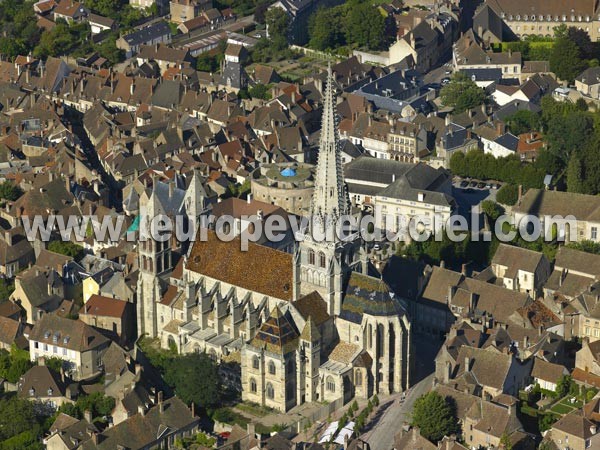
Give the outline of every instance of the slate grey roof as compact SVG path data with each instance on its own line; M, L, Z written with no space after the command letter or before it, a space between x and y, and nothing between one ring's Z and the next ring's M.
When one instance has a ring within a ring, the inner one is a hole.
M510 133L506 133L498 138L494 141L498 144L509 150L516 151L519 141L519 139Z
M525 110L537 113L541 112L541 107L533 103L520 100L513 100L495 112L493 118L496 120L500 120L504 121L508 117L514 114L519 111Z
M467 77L475 81L492 81L497 82L502 79L502 73L501 69L491 68L477 68L473 69L463 69L459 71L464 73Z
M154 24L136 31L123 37L124 40L131 46L137 46L143 44L147 42L151 42L156 39L162 36L169 35L171 32L167 22L161 21Z
M183 86L179 81L171 80L164 80L156 89L151 101L153 105L165 108L166 109L172 108L173 106L178 107L183 95Z
M168 183L157 181L154 187L154 191L153 192L165 211L167 215L174 215L181 211L185 194L185 190L174 187L172 191L172 195L170 195Z
M600 84L600 67L590 67L583 71L575 80L588 85Z
M402 177L377 194L378 197L384 197L408 200L417 202L418 201L429 204L433 204L441 206L454 206L456 203L452 197L444 193L428 191L423 189L419 189L413 188L405 177ZM423 196L421 201L419 199L419 193Z

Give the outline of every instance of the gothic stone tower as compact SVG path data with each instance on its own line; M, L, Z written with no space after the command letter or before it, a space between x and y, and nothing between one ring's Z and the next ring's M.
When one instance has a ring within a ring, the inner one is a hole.
M311 206L310 225L302 240L296 249L294 268L294 295L295 299L316 290L328 304L328 312L332 315L339 315L341 306L343 282L350 272L350 264L357 248L357 239L350 238L338 239L335 229L340 217L349 213L347 193L344 182L337 120L335 115L336 99L334 91L334 80L329 66L324 101L318 160L316 171L315 187ZM325 240L316 236L326 234Z
M145 192L140 199L140 205L146 207L146 211L142 214L141 219L146 222L139 227L147 235L138 244L138 262L140 270L137 286L137 313L138 337L146 334L150 337L156 337L158 333L157 323L156 304L160 300L162 293L160 276L172 269L172 252L170 239L163 242L154 239L150 234L151 229L150 223L154 217L166 214L157 194L157 189L166 186L158 186L156 179L153 184L153 191L148 198Z

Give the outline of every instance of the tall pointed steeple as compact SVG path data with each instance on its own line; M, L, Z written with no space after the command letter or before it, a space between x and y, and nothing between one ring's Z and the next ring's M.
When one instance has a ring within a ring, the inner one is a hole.
M339 140L338 124L335 112L336 105L334 89L334 81L330 64L329 63L324 101L318 159L314 192L312 202L311 214L315 220L323 224L336 222L339 217L347 213L348 207L344 183Z

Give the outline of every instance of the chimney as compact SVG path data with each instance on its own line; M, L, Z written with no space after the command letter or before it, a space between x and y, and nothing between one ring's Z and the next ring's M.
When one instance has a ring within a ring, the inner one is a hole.
M138 412L141 416L145 416L145 406L143 405L139 405L138 408Z
M159 412L162 414L164 411L163 392L161 391L159 391L157 395L158 397L158 401L157 399L159 410Z
M465 357L464 365L465 363L464 371L466 372L470 372L471 367L470 366L471 362L469 357Z
M61 382L64 383L65 383L65 372L63 367L61 366L60 370Z
M463 263L461 267L461 272L463 276L467 276L467 264Z
M91 434L91 438L94 445L97 446L99 442L99 436L97 432L92 432Z
M138 363L136 363L135 366L135 374L138 375L141 373L142 369L141 365Z
M591 425L590 428L590 432L593 436L594 435L597 433L597 429L596 425Z
M250 204L252 203L253 197L252 199L252 195L253 194L249 193L247 195L247 203Z
M450 304L455 291L455 287L453 286L448 286L447 303Z
M444 269L445 267L445 262L446 261L442 260L440 262L440 268Z
M444 373L444 384L448 384L450 380L451 374L452 369L451 364L449 361L447 361Z
M10 232L11 231L5 231L4 235L5 241L8 246L12 246L13 244L12 240L12 236Z
M504 124L500 121L499 120L496 124L496 131L498 135L503 135L505 131L504 126Z
M84 412L84 419L90 424L92 424L92 421L93 419L91 410L87 409Z
M521 203L520 202L522 198L523 193L523 189L521 184L519 184L518 187L518 198L517 203Z
M475 308L475 293L471 292L470 291L469 304L470 312L474 312Z

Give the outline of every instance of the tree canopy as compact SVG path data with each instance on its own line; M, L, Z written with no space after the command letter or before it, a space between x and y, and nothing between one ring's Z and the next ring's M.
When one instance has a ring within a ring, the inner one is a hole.
M186 403L193 403L200 407L207 408L211 408L219 404L220 393L220 380L215 363L205 353L195 353L176 357L165 369L165 380L169 385L173 387L177 395Z
M550 68L557 76L558 78L569 82L573 82L575 78L585 67L585 63L582 61L580 49L568 34L558 36L555 41L549 58Z
M346 45L354 47L365 47L371 50L383 50L395 34L394 29L389 29L393 21L388 21L370 1L351 0L345 4L330 8L321 7L310 17L309 26L309 46L318 50L335 50Z
M435 391L432 391L418 398L415 402L412 417L413 425L419 427L422 436L435 443L441 440L444 436L459 432L459 427L455 413L455 408L450 402Z
M485 100L485 94L483 90L476 85L476 83L469 78L464 73L458 72L453 75L451 82L442 88L440 95L442 103L446 106L453 107L456 113L460 113L477 106L481 105Z

